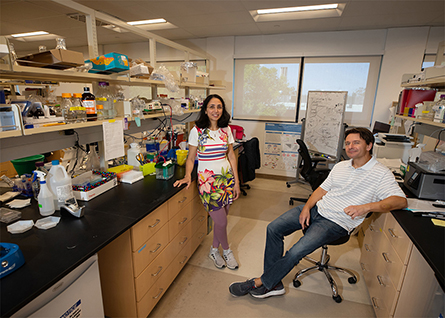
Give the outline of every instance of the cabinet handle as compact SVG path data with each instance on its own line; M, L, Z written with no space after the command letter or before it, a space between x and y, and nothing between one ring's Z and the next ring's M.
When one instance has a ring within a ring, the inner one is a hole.
M385 287L387 286L383 283L382 278L380 275L377 275L377 279L379 284L380 285L384 287Z
M374 228L370 223L369 227L370 231L375 232L375 229Z
M204 237L205 235L205 233L201 233L203 234L198 238L200 239Z
M188 237L185 237L184 241L178 243L181 245L185 243L188 239Z
M149 225L150 228L153 228L159 224L161 220L160 219L156 219L156 221L153 225Z
M155 277L162 271L163 267L161 266L159 266L159 270L155 273L151 275L154 277Z
M364 244L365 249L367 252L371 252L371 250L370 250L368 245L366 244Z
M183 261L181 262L180 263L180 264L184 264L188 258L189 257L185 256Z
M205 218L205 216L203 216L197 220L200 222L202 222Z
M187 197L183 197L183 200L179 201L178 202L178 203L182 203L186 201L187 199Z
M388 231L391 236L391 237L396 238L399 236L395 235L394 230L392 228L388 228Z
M389 260L387 253L383 252L382 255L385 261L385 262L390 263L392 263L391 260Z
M373 296L371 300L372 300L373 307L376 309L380 309L378 305L377 304L377 299L374 297Z
M365 265L362 263L360 263L360 264L362 271L366 271Z
M152 298L155 299L156 299L160 297L163 292L164 289L162 288L158 289L161 291L154 297Z
M186 217L184 217L183 221L177 223L179 224L180 224L180 225L185 223L186 222L188 218Z
M159 243L158 243L156 248L153 250L149 252L153 253L157 252L162 245Z

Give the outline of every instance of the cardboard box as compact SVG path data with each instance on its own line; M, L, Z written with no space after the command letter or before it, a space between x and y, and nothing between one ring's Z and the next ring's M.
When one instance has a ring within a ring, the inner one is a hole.
M66 69L70 68L84 65L83 53L74 51L57 49L47 51L33 54L18 58L17 62L19 65L26 66L38 67L56 69Z
M102 55L84 62L91 62L93 67L89 72L94 73L107 74L120 72L129 70L129 61L127 56L122 54L112 52L104 55Z
M138 64L137 65L131 66L130 69L130 75L131 77L135 77L149 79L154 69L150 64L146 63L142 60L138 59L134 61Z

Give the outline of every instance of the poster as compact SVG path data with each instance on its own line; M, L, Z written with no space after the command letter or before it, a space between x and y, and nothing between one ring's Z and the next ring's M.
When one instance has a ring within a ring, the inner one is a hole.
M263 167L274 170L292 171L296 173L297 167L298 144L295 141L301 137L301 124L271 123L265 123L265 136L264 140Z

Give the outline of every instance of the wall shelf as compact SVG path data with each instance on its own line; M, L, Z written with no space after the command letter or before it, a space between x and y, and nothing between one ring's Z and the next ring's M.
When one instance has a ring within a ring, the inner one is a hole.
M445 77L437 77L439 78L435 78L421 81L410 83L405 83L401 84L401 87L407 88L424 87L431 87L440 88L445 87Z

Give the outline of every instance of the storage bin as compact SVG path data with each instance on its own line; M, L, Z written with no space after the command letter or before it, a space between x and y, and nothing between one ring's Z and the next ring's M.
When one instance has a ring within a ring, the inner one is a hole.
M156 179L167 180L173 177L175 165L173 163L169 163L165 167L163 163L159 163L155 165L156 171Z

